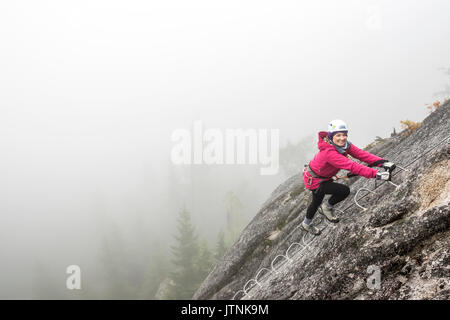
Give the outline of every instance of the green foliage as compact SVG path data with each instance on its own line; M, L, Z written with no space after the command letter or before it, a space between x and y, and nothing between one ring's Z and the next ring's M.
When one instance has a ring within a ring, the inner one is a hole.
M128 242L125 242L119 229L114 224L104 239L101 254L105 279L107 284L106 291L98 295L91 293L89 297L98 297L108 299L190 299L194 293L212 269L214 265L224 254L227 249L224 232L219 233L215 250L211 249L206 239L198 236L195 227L192 223L190 213L185 208L179 212L177 223L177 232L174 236L175 243L170 248L172 266L166 256L166 247L157 242L152 242L150 250L151 254L143 263L138 264L139 254L133 253L133 249ZM235 199L229 203L231 212L237 212L239 202ZM235 221L236 217L231 215L229 221Z
M199 254L198 237L192 224L189 212L185 209L180 211L178 222L178 235L175 235L176 245L171 246L173 257L172 261L176 269L170 273L170 277L173 281L170 286L168 299L189 299L195 291L197 287L197 272L195 264L195 260Z
M90 292L89 297L95 297L107 299L190 299L218 261L222 258L226 251L238 237L244 226L245 222L243 211L244 207L236 194L230 191L226 194L225 205L227 217L226 228L219 232L215 248L211 249L206 239L199 237L192 222L190 213L185 209L180 210L177 222L177 231L174 237L174 244L168 248L171 250L167 253L166 246L156 242L151 242L149 250L152 254L142 258L142 252L136 252L136 248L126 241L117 225L113 224L103 239L103 247L101 253L101 259L103 263L103 273L107 286L105 291L100 293ZM168 254L172 255L169 260Z
M177 228L179 233L175 236L176 244L171 247L173 257L172 261L174 265L174 271L170 272L169 276L171 280L168 292L166 299L190 299L206 276L208 275L214 263L213 254L210 250L207 242L204 238L199 241L195 228L192 224L189 212L184 208L179 215Z
M281 230L286 226L287 222L287 220L285 219L281 221L277 224L277 229L280 230Z

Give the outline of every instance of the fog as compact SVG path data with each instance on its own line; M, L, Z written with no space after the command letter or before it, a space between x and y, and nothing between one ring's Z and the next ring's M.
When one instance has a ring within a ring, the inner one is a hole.
M450 39L449 2L445 1L219 1L79 1L2 1L0 7L0 299L64 298L91 298L66 288L66 266L77 265L82 269L83 288L95 293L95 298L105 298L108 285L103 254L106 243L115 248L123 244L123 259L140 270L153 258L153 250L168 251L174 237L178 213L184 207L190 212L197 231L214 245L218 233L226 224L226 194L231 191L240 199L246 224L250 221L273 190L291 175L280 169L276 175L260 175L260 164L212 164L174 165L171 160L172 133L180 129L192 130L195 121L201 121L205 129L226 129L279 130L280 148L308 137L316 142L317 131L326 130L329 119L343 119L349 126L349 140L362 148L378 136L388 137L394 128L400 131L400 120L420 121L428 114L425 105L449 95ZM298 163L298 173L303 169L303 163Z

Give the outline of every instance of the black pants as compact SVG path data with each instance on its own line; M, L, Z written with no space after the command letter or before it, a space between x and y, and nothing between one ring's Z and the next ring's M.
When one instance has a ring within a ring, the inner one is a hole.
M342 184L336 183L331 180L321 183L317 189L313 190L313 199L307 210L306 216L309 220L313 218L318 208L322 202L325 194L333 194L328 201L330 205L334 205L343 200L348 196L350 192L350 188L347 186Z

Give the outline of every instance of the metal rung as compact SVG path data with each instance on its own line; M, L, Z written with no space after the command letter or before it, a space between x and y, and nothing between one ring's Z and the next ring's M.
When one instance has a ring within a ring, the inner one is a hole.
M304 236L302 238L302 244L307 248L309 248L309 246L312 242L314 239L314 234L313 236L310 232L306 232ZM312 236L311 240L307 241L306 240L307 236Z
M270 273L273 273L272 270L271 270L267 268L263 268L261 269L260 269L255 278L255 281L259 282L258 279L259 276L261 272L267 270L269 274Z
M288 256L289 251L291 248L292 247L295 245L300 247L302 249L300 249L301 251L304 247L303 245L297 242L293 242L288 248L286 251L286 255L285 253L286 257L290 258L289 257L289 254Z
M276 273L278 273L274 267L274 263L278 257L282 257L286 259L287 262L291 262L292 260L284 255L277 255L272 261L271 266L272 270Z
M248 296L250 297L250 296L247 291L247 288L246 288L248 284L253 282L259 286L261 287L261 286L255 279L251 279L247 281L243 288L244 293Z
M376 194L376 193L366 188L360 188L357 192L354 197L354 201L357 206L365 211L368 209L358 204L357 199L358 194L363 190L367 191L371 193Z
M400 166L396 164L396 168L398 168L402 170L403 171L408 171L406 172L410 171L410 170Z
M243 296L247 295L246 294L243 290L240 290L236 292L232 298L232 300L235 300L236 296L240 293L241 293L245 294Z
M388 181L389 183L393 185L397 188L400 186L396 184L391 181Z

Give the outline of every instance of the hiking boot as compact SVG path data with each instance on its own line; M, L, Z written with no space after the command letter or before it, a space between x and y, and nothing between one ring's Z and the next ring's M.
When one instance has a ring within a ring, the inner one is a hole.
M325 216L328 221L335 223L339 222L339 218L334 215L333 210L334 212L333 208L329 208L327 205L323 204L319 207L319 213L320 213Z
M312 223L309 225L304 222L302 222L302 228L306 231L311 233L315 235L319 235L321 232L321 230L314 226Z

